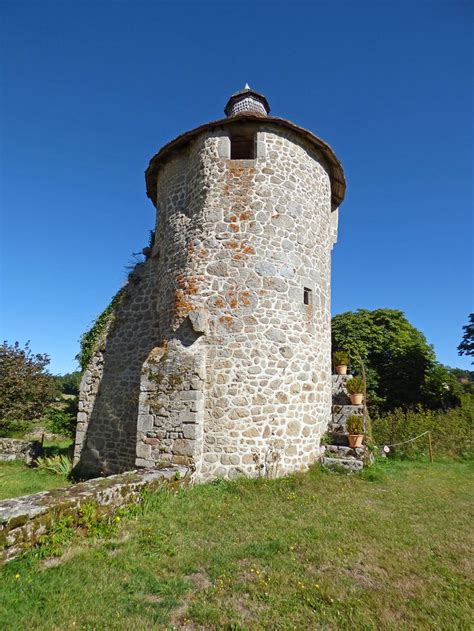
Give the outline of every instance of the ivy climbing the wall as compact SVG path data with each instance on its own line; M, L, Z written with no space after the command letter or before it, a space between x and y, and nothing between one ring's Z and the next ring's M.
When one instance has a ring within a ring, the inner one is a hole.
M76 359L79 363L83 372L86 369L92 357L99 347L102 342L105 341L105 334L113 320L117 309L123 298L125 291L125 286L115 294L109 304L95 320L90 329L83 334L80 339L80 352L76 355Z

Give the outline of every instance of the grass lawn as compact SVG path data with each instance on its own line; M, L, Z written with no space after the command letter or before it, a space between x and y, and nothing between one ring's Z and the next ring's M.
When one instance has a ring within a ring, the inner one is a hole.
M0 500L39 492L63 486L67 486L71 483L63 476L58 475L26 466L22 461L14 461L12 462L0 462ZM45 455L53 455L61 453L66 453L72 441L65 440L61 442L45 442Z
M472 462L386 462L353 477L326 472L316 467L307 473L279 480L222 482L151 496L139 516L123 518L114 536L106 540L76 539L62 557L42 559L33 554L5 565L0 574L0 629L19 629L203 629L469 629L472 621L472 509L473 505Z

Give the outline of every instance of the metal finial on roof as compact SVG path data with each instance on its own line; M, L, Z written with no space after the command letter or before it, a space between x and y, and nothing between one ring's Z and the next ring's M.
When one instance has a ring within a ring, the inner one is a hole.
M263 116L267 116L270 111L269 105L265 97L257 92L251 89L247 82L244 88L231 96L225 108L225 113L228 117L235 116L239 114L251 113Z

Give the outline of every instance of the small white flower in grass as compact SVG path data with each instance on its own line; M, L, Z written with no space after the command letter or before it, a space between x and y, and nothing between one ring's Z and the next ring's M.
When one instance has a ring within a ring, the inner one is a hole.
M387 453L387 455L390 451L390 449L386 444L383 449L384 453Z

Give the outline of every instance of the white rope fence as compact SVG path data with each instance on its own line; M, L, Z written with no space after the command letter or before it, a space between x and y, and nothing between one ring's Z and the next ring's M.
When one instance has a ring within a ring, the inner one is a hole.
M376 447L383 449L384 453L390 453L390 447L394 447L408 443L416 440L428 434L428 442L430 458L431 463L433 460L432 446L431 437L431 433L428 429L419 435L409 439L395 443L391 444L385 444L382 448L380 444Z
M410 442L414 441L423 436L430 433L429 430L428 430L415 437L408 439L407 440L392 444L384 445L384 447L392 447L401 445Z

